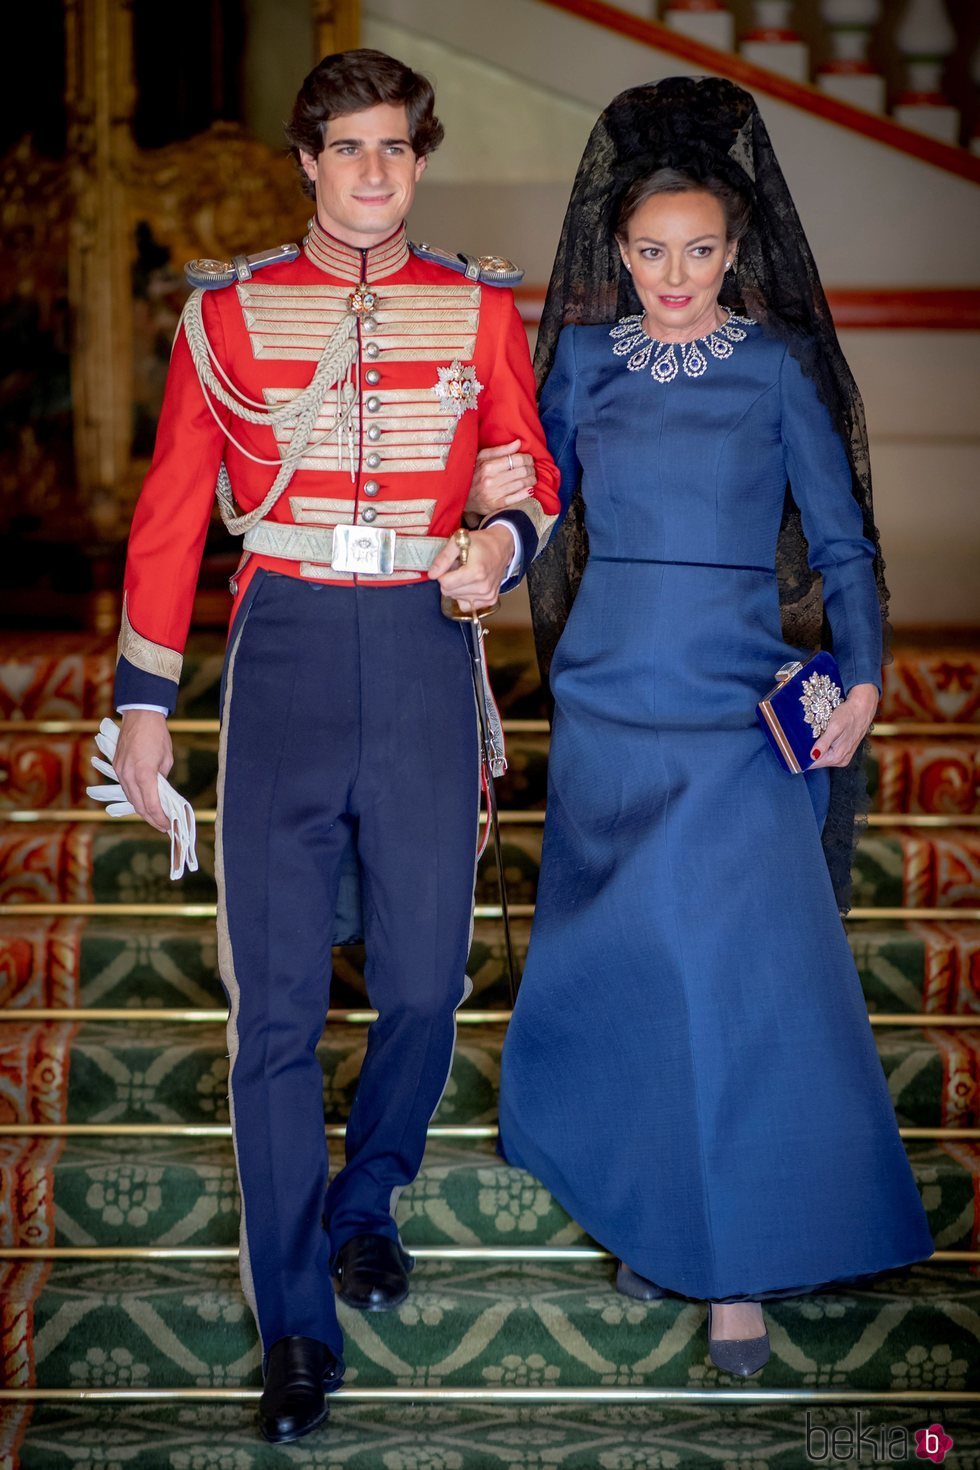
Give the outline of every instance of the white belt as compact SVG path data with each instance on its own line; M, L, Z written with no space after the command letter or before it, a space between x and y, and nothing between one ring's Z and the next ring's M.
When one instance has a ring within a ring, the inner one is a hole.
M296 525L263 519L244 534L243 550L283 559L305 562L347 573L384 576L394 571L427 571L449 538L398 534L395 530L369 525L339 525L335 528Z

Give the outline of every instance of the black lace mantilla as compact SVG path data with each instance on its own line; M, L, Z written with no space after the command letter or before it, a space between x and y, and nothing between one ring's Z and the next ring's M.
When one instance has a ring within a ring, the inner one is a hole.
M875 570L887 647L887 588L873 512L867 434L862 400L842 352L809 245L761 117L751 95L725 79L681 77L633 88L618 95L596 122L576 174L544 306L534 361L539 386L550 371L560 330L565 324L611 324L641 308L613 237L612 227L622 195L634 180L667 165L699 178L719 176L751 194L753 220L739 247L737 271L726 278L720 304L761 323L768 332L785 340L828 408L849 454L854 494L862 508L865 534L876 547ZM544 679L576 593L589 552L580 486L553 541L528 572L536 644ZM810 569L800 516L788 490L776 554L784 636L790 644L814 649L833 647L823 608L820 577ZM853 851L860 822L869 806L864 769L865 743L847 769L832 769L830 808L822 837L841 912L850 906Z

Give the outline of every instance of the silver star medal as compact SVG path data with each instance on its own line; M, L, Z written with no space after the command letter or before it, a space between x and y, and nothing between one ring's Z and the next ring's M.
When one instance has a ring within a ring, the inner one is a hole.
M439 380L432 390L443 406L459 420L466 411L477 407L477 398L483 387L476 377L474 366L465 366L456 358L449 367L438 367Z

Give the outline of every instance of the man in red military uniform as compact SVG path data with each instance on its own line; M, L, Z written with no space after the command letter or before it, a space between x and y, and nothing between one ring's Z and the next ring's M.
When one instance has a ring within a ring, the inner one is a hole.
M165 715L173 710L214 487L230 530L244 536L224 678L216 846L220 972L229 1003L230 1110L242 1199L241 1276L260 1336L265 1382L259 1422L269 1440L293 1440L326 1418L324 1391L339 1384L344 1364L330 1274L347 1304L367 1310L396 1305L407 1294L409 1266L392 1214L399 1192L419 1171L428 1124L448 1079L471 930L480 765L470 655L463 628L440 613L440 592L480 607L516 581L547 540L558 509L557 474L544 446L524 330L507 287L508 263L450 256L408 243L404 222L428 156L442 138L428 81L380 52L356 51L326 58L304 81L287 134L317 207L301 251L289 246L222 264L194 262L197 283L178 331L151 470L136 509L129 547L115 696L124 718L114 768L139 813L165 831L156 782L173 761ZM346 1164L328 1185L320 1068L315 1052L328 1002L330 955L343 855L354 846L360 877L369 997L378 1010L346 1134ZM496 491L513 504L474 529L464 565L457 541L479 451L490 445L514 450L495 459Z

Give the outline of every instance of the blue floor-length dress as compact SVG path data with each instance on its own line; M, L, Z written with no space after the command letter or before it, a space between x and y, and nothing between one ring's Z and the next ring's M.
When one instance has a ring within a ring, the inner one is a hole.
M500 1108L501 1148L509 1162L532 1171L594 1238L662 1288L702 1300L787 1294L925 1259L934 1246L900 1136L821 847L829 774L789 775L780 768L755 719L755 707L785 660L804 655L783 640L774 560L787 480L791 481L823 592L844 684L880 683L880 620L872 564L843 446L798 359L757 324L732 327L675 354L676 376L662 382L614 351L630 334L607 325L565 328L541 400L542 418L567 491L581 474L591 555L551 670L555 707L541 876L527 966L504 1050Z

